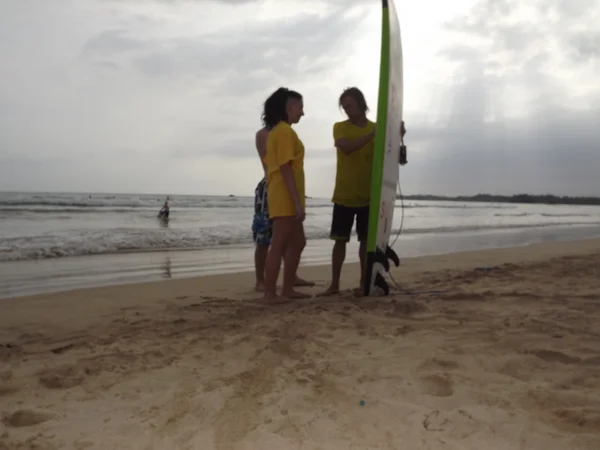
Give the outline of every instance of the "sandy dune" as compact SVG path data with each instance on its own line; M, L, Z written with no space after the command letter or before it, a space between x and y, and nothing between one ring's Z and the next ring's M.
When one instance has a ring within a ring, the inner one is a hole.
M282 307L264 307L251 290L251 273L88 290L0 301L0 449L155 449L282 450L412 449L479 450L485 449L596 450L600 448L600 241L580 241L407 260L406 266L393 272L405 290L442 292L410 296L400 292L385 298L356 298L348 291L337 297L317 298ZM312 292L324 289L328 268L306 268L301 275L321 282ZM351 265L345 269L345 286L353 288L357 268Z

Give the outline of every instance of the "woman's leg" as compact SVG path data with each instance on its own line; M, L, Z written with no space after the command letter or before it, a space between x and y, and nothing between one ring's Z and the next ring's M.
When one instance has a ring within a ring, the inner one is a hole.
M294 286L297 280L296 275L302 253L306 244L306 240L304 232L303 221L293 220L292 224L292 228L288 244L284 257L284 275L282 291L282 296L290 298L307 298L311 296L294 290Z
M276 285L280 269L282 259L286 253L288 245L294 229L295 222L294 217L280 217L273 219L273 234L271 244L268 253L265 266L265 301L269 303L282 303L290 301L277 295L276 289Z

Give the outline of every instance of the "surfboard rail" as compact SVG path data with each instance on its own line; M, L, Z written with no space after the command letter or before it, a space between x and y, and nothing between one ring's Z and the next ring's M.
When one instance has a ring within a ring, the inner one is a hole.
M363 292L365 296L373 295L377 286L387 295L389 291L389 286L383 275L390 270L390 260L398 267L399 258L389 244L393 220L398 180L401 142L400 130L403 112L403 68L400 26L395 6L393 0L382 0L382 37L376 131L374 148L367 247L366 270L364 281Z

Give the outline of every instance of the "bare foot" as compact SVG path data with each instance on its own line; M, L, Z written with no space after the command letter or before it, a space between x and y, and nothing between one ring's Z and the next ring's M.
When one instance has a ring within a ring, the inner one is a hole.
M264 292L264 283L262 282L257 282L255 286L255 290L258 292Z
M290 299L301 299L310 298L311 296L312 295L293 290L289 290L291 291L282 291L282 296L287 298Z
M340 293L339 287L331 286L328 288L323 292L319 294L317 295L319 296L326 296L335 295Z
M262 300L266 303L270 305L276 305L289 303L293 300L290 298L288 298L274 294L268 294L266 292Z
M311 281L306 280L299 277L296 277L296 281L294 282L294 286L301 287L311 287L315 285L315 283Z

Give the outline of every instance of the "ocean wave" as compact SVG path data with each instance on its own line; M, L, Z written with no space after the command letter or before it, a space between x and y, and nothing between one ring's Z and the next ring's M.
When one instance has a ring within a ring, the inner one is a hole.
M13 203L0 201L0 219L16 215L31 214L47 215L52 214L92 214L113 213L117 214L140 213L159 210L163 203L150 204L140 203L126 203L101 205L95 203L69 202L28 202ZM171 211L183 211L222 208L233 208L250 209L254 207L253 200L246 199L237 203L217 201L194 202L186 204L171 202ZM446 205L433 204L429 205L417 204L404 204L398 199L395 204L396 209L401 208L408 210L429 209L456 209L460 210L469 209L502 209L502 207L480 206ZM316 209L332 208L332 203L325 201L307 203L307 210ZM498 216L515 217L524 216L529 214L494 214Z
M10 261L33 260L90 255L177 250L195 250L234 245L252 245L251 233L249 229L225 225L223 226L198 230L170 229L132 229L128 228L108 230L87 230L77 233L5 238L0 240L0 261ZM512 224L504 225L479 225L447 227L396 229L391 232L392 241L399 234L413 235L443 233L475 232L500 230L540 228L565 225L565 223L554 223L519 225ZM330 230L308 226L306 230L307 239L327 239ZM570 225L594 225L587 222L567 224Z
M587 217L593 217L589 214L577 213L549 214L551 213L520 213L510 214L496 213L493 217L532 217L536 216L547 217L578 217L582 218Z

